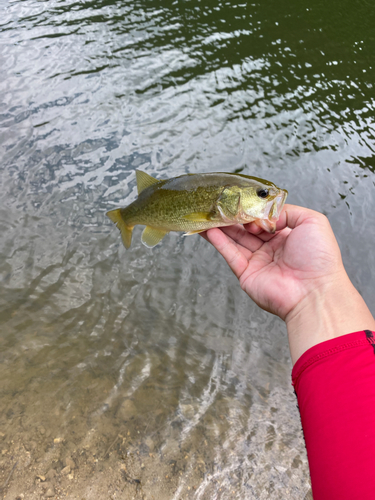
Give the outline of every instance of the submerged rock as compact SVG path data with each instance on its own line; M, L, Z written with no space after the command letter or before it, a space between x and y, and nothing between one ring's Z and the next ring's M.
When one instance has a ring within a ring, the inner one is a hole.
M124 420L129 420L137 415L138 413L137 409L133 401L129 399L126 399L122 404L119 409L118 414L119 417Z

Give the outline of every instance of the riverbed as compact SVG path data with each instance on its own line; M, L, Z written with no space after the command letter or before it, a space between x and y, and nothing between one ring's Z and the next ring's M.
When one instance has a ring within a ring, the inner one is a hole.
M188 173L237 171L267 179L290 192L287 201L326 213L337 236L349 276L375 314L374 268L375 159L373 55L375 48L373 9L365 2L262 1L257 3L182 1L15 1L0 2L0 229L0 488L6 500L47 498L177 500L311 499L308 465L298 410L290 376L292 369L284 322L258 308L244 293L220 255L201 237L171 233L153 250L141 245L141 227L135 227L131 249L126 250L106 211L131 203L137 196L135 169L140 169L159 179Z

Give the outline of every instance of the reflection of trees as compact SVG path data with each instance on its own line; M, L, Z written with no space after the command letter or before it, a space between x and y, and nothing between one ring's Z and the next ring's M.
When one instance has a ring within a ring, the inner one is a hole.
M375 81L373 58L375 43L373 31L375 13L362 1L320 1L310 4L296 0L268 0L257 3L216 1L173 1L141 0L134 2L98 0L100 1L45 3L39 12L25 11L24 17L14 22L41 29L40 38L57 38L71 35L84 38L84 46L95 45L83 55L80 67L67 66L63 72L70 75L100 73L114 67L126 72L124 87L135 94L146 94L172 87L181 88L194 82L190 88L196 96L199 85L207 106L222 106L228 120L266 118L285 112L292 112L285 124L274 124L277 129L294 124L293 112L301 111L307 115L313 114L312 129L315 121L326 131L336 130L349 137L353 123L357 133L371 135L370 130L374 109L372 98ZM148 66L148 74L146 79L143 65L146 59ZM307 130L309 142L314 141L314 135ZM142 79L134 78L134 74L143 74ZM5 29L13 29L9 23Z

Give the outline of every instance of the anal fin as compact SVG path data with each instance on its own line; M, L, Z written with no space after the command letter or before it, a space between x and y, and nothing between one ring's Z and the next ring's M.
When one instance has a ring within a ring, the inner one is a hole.
M165 235L169 233L169 231L149 226L146 226L142 234L142 238L141 239L143 244L149 248L151 248L158 244L164 237Z

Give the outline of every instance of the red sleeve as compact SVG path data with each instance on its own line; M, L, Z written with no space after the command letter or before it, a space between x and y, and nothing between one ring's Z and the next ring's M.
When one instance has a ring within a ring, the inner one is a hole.
M300 357L293 368L292 380L297 396L309 463L313 495L314 500L375 500L375 333L366 330L345 335L319 344L311 348Z

